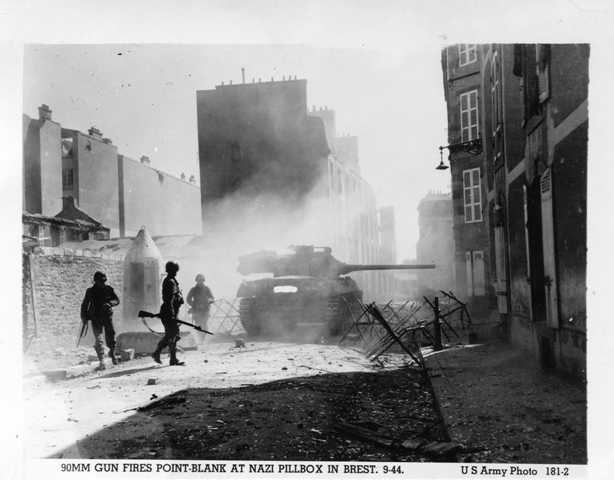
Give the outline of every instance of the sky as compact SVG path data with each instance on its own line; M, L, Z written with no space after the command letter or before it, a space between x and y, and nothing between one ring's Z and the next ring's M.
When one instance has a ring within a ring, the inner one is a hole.
M414 50L382 50L362 48L330 48L290 45L174 45L170 44L54 45L35 44L26 46L24 54L23 109L25 114L36 117L38 106L45 102L53 111L53 119L65 127L86 131L94 125L116 145L122 154L138 159L142 155L150 156L153 167L178 176L182 173L199 175L195 91L213 88L222 82L241 82L241 68L245 68L247 81L294 76L307 79L308 108L326 106L336 111L337 133L358 136L362 175L374 189L379 206L394 205L396 215L398 260L415 258L415 245L418 239L417 204L429 190L449 191L449 173L435 170L439 157L437 146L444 142L446 121L441 74L439 44L424 45Z

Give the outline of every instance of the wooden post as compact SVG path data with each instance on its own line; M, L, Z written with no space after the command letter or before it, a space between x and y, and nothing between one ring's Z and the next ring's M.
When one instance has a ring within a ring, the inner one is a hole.
M434 313L434 324L433 322L434 330L434 350L439 351L443 349L441 337L440 311L439 306L439 300L437 296L435 296L434 301L433 309Z

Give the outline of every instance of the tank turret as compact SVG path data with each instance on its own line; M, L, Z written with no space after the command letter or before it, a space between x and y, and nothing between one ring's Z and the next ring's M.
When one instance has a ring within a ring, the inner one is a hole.
M336 259L333 255L330 247L299 246L291 246L294 253L286 255L279 255L271 251L262 251L240 257L237 271L244 275L259 273L271 273L274 277L289 276L304 276L333 278L357 271L433 269L436 265L428 264L347 264Z
M331 247L292 246L293 254L279 255L271 251L262 251L240 257L237 271L244 275L270 273L273 277L242 281L236 296L240 298L239 310L241 323L250 336L264 334L277 336L312 328L316 336L323 335L335 336L343 332L351 320L351 305L362 301L363 292L355 281L347 274L355 271L378 270L406 270L435 268L435 265L380 264L367 265L343 263L332 256Z

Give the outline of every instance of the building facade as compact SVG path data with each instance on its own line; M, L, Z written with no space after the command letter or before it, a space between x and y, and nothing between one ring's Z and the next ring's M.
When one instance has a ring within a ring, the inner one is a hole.
M442 63L445 99L447 106L449 154L449 160L452 179L451 184L455 252L454 257L455 293L481 309L494 301L494 290L490 281L492 269L490 263L490 246L488 230L488 218L485 211L486 203L485 199L486 193L484 162L484 153L479 147L482 136L482 100L481 75L483 59L481 50L475 45L462 44L446 48L442 53Z
M23 116L23 207L25 211L52 217L61 210L63 193L62 188L62 161L59 153L61 148L61 126L52 120L50 107L43 105L39 108L39 119L34 119Z
M323 174L330 151L321 119L307 114L306 79L219 85L212 90L197 91L197 110L199 153L203 210L204 217L212 214L216 203L234 196L237 202L244 198L248 202L257 197L274 196L286 202L300 203L317 185Z
M480 79L477 89L481 135L480 172L484 174L482 208L488 235L488 280L493 287L496 308L513 343L534 353L545 366L558 368L584 377L586 352L586 188L588 122L588 46L572 44L527 44L519 45L489 44L452 46L444 50L443 58L449 58L451 52L474 51Z
M348 135L338 138L334 110L326 108L307 108L307 80L290 78L278 81L218 85L213 90L197 91L198 131L203 213L203 224L206 230L224 222L216 216L227 216L229 209L219 206L231 201L234 212L248 210L252 216L274 215L282 204L284 209L301 211L301 206L307 203L318 205L317 224L311 225L311 235L322 245L332 246L334 256L348 263L376 263L380 257L379 227L376 200L372 188L360 175L357 137ZM377 298L384 293L384 275L379 272L358 272L352 275L364 289L366 298Z
M39 107L39 120L23 116L24 137L23 161L24 169L23 208L26 213L54 217L63 207L63 199L72 198L76 207L96 223L108 228L112 237L136 235L141 226L146 225L153 235L192 234L202 232L201 217L200 188L194 181L186 181L152 168L146 156L139 163L120 154L116 146L95 127L90 128L87 133L72 129L62 128L60 124L52 120L52 111L46 104Z

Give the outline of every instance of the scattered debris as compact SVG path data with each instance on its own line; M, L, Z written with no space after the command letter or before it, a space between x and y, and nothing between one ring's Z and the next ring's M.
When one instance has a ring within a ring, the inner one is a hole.
M358 426L354 424L338 421L335 425L336 429L362 440L382 446L390 448L395 443L393 438L388 437L370 429Z
M163 398L150 403L144 406L137 408L137 411L147 411L156 408L171 408L175 405L187 402L186 401L186 397L174 396L173 397Z
M459 451L460 445L456 443L452 442L436 442L431 442L421 447L421 451L426 454L435 457L448 457L454 454Z
M416 438L411 438L413 439L408 439L402 442L401 444L402 448L410 450L417 450L426 442L422 439Z

